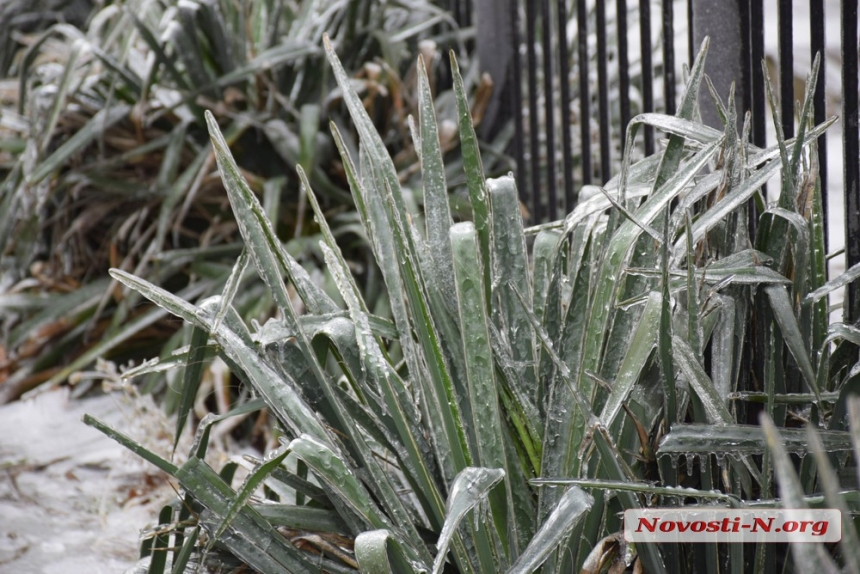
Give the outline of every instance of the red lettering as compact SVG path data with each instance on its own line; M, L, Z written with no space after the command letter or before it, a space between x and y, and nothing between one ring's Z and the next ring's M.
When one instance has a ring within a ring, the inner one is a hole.
M763 532L771 532L772 527L774 519L775 518L771 517L766 522L760 518L754 518L754 522L751 531L754 532L758 532L760 527Z
M650 525L648 519L644 518L639 518L639 524L635 532L643 532L643 527L648 531L652 533L656 531L657 525L657 518L651 519Z

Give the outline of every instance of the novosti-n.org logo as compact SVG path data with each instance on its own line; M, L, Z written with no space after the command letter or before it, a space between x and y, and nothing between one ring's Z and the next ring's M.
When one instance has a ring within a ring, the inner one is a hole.
M645 543L690 542L694 543L723 542L838 542L842 535L841 513L835 509L749 509L699 508L628 509L624 514L624 537L628 542Z

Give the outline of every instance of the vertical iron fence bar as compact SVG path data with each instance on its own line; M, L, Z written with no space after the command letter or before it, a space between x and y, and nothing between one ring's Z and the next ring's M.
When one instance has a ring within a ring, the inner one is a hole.
M742 98L741 105L741 112L744 114L752 109L752 85L753 81L752 76L751 35L750 36L751 24L751 17L750 6L748 2L742 0L738 4L739 8L741 32L741 52L742 56L741 67Z
M543 222L543 216L541 202L539 132L536 70L537 72L537 62L535 50L536 30L535 2L526 0L527 54L529 102L529 127L530 159L532 206L532 214L535 222Z
M825 64L824 5L823 0L810 0L810 22L811 56L813 62L816 54L820 54L820 67L813 100L814 112L813 111L814 122L817 126L826 119L825 78ZM829 247L828 217L827 158L826 133L817 139L819 172L821 184L821 197L823 221L825 233L825 247Z
M858 126L858 0L841 0L841 19L842 97L844 170L846 269L860 262L860 126ZM848 286L848 310L846 322L854 323L860 319L860 286L855 282Z
M780 109L783 133L786 139L794 137L794 86L793 53L792 0L779 0L778 9L778 35L780 98Z
M750 16L751 54L752 88L751 93L752 129L753 144L763 148L766 144L766 110L765 106L766 98L764 86L764 77L762 67L762 63L764 56L764 33L763 0L752 0Z
M513 152L516 163L516 174L521 202L527 206L528 195L525 180L526 169L523 149L524 141L524 129L522 115L522 81L520 47L519 18L518 2L513 0L509 2L510 10L511 40L512 49L511 70L512 80L507 89L512 96L513 103L512 107L515 130L515 136L513 142Z
M663 0L662 7L663 51L664 99L665 113L670 115L675 113L676 109L675 100L675 80L673 6L673 0Z
M694 16L693 0L687 0L687 16L688 32L687 36L688 44L688 64L691 68L696 54L695 47L694 32L693 28Z
M640 37L641 71L642 109L644 113L653 112L653 73L651 43L650 0L639 0L640 18ZM654 152L654 133L652 127L646 125L644 131L645 155L650 157Z
M559 53L561 113L562 147L562 163L564 171L564 214L573 210L576 200L574 193L573 166L573 149L571 132L570 89L570 67L567 32L567 19L566 0L557 0L557 21Z
M590 100L588 66L587 10L586 5L586 0L577 0L578 59L579 65L580 124L581 130L581 156L583 177L582 184L590 184L592 180L592 169L590 127Z
M626 0L617 0L616 7L617 15L616 19L617 23L618 51L619 85L620 95L619 99L621 128L621 136L620 140L622 155L625 151L626 139L626 132L631 116L629 88L629 58L627 38L627 9Z
M741 95L741 110L744 115L749 112L752 117L752 103L754 78L753 74L754 64L752 57L751 40L752 21L751 7L749 2L742 0L738 2L741 31L741 82L742 86ZM751 198L748 203L748 227L751 237L755 236L757 224L757 217L755 201ZM749 363L748 355L745 360Z
M600 136L600 151L601 155L600 164L601 168L599 180L601 184L609 180L611 165L611 143L609 111L609 94L607 74L606 19L604 2L598 1L596 5L598 86L598 124Z
M548 197L547 215L549 221L555 221L558 207L557 192L557 184L555 160L556 151L553 87L554 74L552 54L552 14L550 0L541 0L541 13L542 23L541 27L543 51L542 58L544 78L544 95L546 151L546 177Z

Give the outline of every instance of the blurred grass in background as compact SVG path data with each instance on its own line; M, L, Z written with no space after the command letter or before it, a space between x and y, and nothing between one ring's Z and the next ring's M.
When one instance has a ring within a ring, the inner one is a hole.
M109 266L128 270L194 300L220 291L241 248L203 123L203 109L211 109L244 173L290 252L306 265L317 283L329 283L316 242L319 231L292 169L302 165L372 304L384 308L377 269L371 259L327 125L339 124L351 149L355 144L321 47L322 33L328 32L398 166L401 180L409 190L416 175L416 155L406 127L406 115L416 112L414 56L422 51L438 98L446 151L456 147L455 115L445 54L448 48L462 49L466 36L445 12L428 0L391 3L377 0L285 2L281 1L169 0L165 1L11 3L4 5L2 24L0 154L0 294L0 404L40 385L63 383L72 375L82 393L101 375L87 371L99 356L123 364L156 355L166 356L189 342L191 332L133 294L127 296L106 274ZM245 319L266 319L275 309L261 282L244 282L234 304ZM146 392L162 389L165 377L152 375L142 383ZM505 169L505 158L490 155L495 170ZM472 90L479 80L474 73L466 78ZM179 375L168 373L167 384L175 384ZM420 192L408 195L416 206Z

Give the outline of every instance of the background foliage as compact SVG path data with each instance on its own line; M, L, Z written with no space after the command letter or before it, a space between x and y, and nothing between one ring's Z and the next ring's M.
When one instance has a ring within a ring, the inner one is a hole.
M128 300L106 273L111 266L146 275L151 281L194 298L219 292L241 247L234 219L223 196L203 120L203 110L211 108L251 186L261 194L267 213L289 249L325 281L315 237L319 233L291 167L302 164L352 264L360 268L373 305L378 279L348 193L348 185L326 124L346 125L339 93L323 60L322 32L331 34L408 187L414 175L415 152L407 135L406 116L415 110L413 55L423 50L444 117L448 100L445 149L454 147L452 94L441 65L446 47L462 47L464 37L446 13L427 0L398 3L369 1L252 2L170 0L111 3L89 12L76 5L79 28L53 19L28 3L6 4L3 103L2 201L0 207L4 363L0 401L6 402L41 384L62 382L103 355L120 364L158 354L165 356L187 342L191 332L132 295ZM246 286L235 303L243 317L263 319L273 305L261 284ZM150 376L143 389L158 390L164 379ZM350 129L343 129L348 145L354 146ZM82 391L90 386L85 374Z

